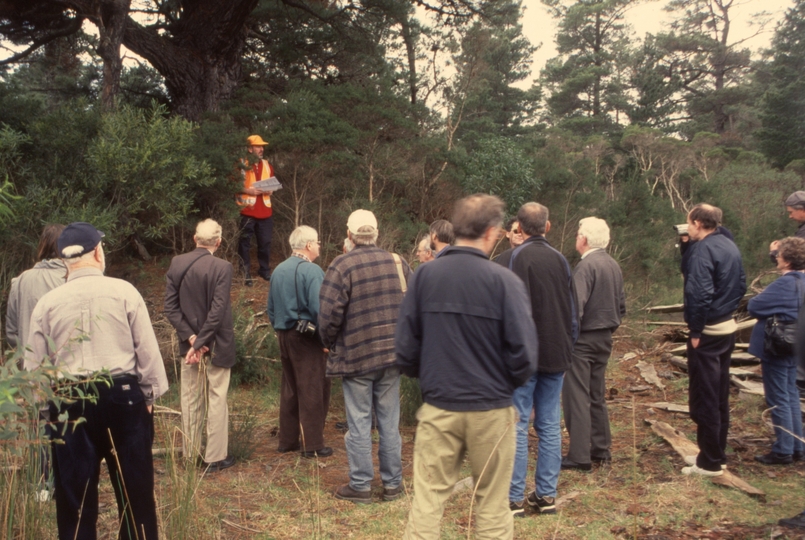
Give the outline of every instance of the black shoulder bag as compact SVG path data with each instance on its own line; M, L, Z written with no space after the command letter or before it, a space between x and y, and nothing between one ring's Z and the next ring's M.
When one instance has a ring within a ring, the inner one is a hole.
M790 321L780 320L776 314L766 320L764 331L764 355L768 357L773 357L782 358L791 356L795 354L796 333L798 320ZM801 282L803 278L801 275L797 278L798 300L798 312L803 303L803 298Z

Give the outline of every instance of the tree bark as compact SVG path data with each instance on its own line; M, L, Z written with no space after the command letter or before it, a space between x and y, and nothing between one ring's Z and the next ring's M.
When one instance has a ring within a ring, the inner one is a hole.
M110 111L115 109L117 96L120 90L120 77L122 70L122 61L120 50L127 22L131 0L109 0L97 4L96 14L92 19L99 31L99 44L96 50L103 61L103 76L101 96L101 105L103 111Z
M415 38L412 34L410 21L407 17L399 21L402 29L401 34L405 45L409 71L408 78L410 97L410 101L412 105L416 105L417 101L417 79L416 56L416 49Z
M169 34L162 33L155 27L144 27L129 17L123 41L124 45L147 60L165 79L165 83L173 102L174 111L189 120L198 121L204 112L218 110L220 101L231 96L241 77L241 54L245 45L248 32L247 21L259 0L236 0L225 2L218 0L199 0L184 4L180 17L168 24Z

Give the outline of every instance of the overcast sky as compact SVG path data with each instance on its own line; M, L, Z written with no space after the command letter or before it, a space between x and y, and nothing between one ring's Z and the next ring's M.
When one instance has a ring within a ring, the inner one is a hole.
M777 23L784 15L785 10L793 6L793 0L735 0L735 6L729 11L732 24L730 35L730 43L746 38L758 30L749 24L754 19L753 15L762 11L769 12L773 21L766 27L766 31L747 42L746 46L755 52L768 47ZM533 45L543 44L535 53L532 68L532 77L536 78L547 60L557 55L554 40L556 32L556 22L539 0L523 0L525 11L523 22L523 32ZM657 33L668 29L674 14L664 11L663 7L667 4L666 0L642 1L627 13L627 23L632 26L637 36L641 38L647 33Z

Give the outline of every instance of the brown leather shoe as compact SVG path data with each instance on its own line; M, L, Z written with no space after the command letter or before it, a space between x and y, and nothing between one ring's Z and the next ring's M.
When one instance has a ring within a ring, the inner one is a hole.
M206 473L211 473L218 472L233 466L236 460L233 456L227 455L225 459L211 463L207 463L205 462L203 466L206 468Z
M301 453L302 457L307 458L315 458L320 457L318 458L328 457L333 454L333 449L330 447L324 447L314 451L302 451Z
M406 492L402 483L398 487L394 488L384 488L383 495L383 501L393 501L399 499Z
M339 487L335 492L334 496L338 499L350 501L359 504L372 504L371 491L359 491L355 490L348 484Z

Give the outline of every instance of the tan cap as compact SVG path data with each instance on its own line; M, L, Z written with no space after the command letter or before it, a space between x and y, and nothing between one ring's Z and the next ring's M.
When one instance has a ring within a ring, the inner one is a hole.
M364 209L360 209L353 212L349 217L347 225L349 231L353 234L359 234L359 229L364 226L370 226L377 229L378 224L376 218L372 212Z
M247 146L265 146L269 144L268 142L263 141L263 139L258 135L252 135L247 138Z

